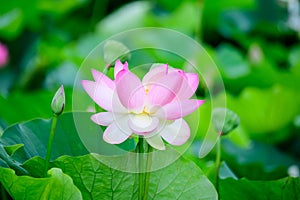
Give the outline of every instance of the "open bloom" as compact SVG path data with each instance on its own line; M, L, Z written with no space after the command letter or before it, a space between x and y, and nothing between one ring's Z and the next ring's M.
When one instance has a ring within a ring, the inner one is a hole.
M100 72L93 69L92 73L95 81L83 80L82 84L85 90L94 101L107 112L102 112L92 115L91 119L97 124L104 126L108 126L104 132L103 139L107 142L113 144L118 144L123 142L133 134L145 137L146 141L153 147L161 150L166 149L162 138L169 143L175 145L181 145L185 143L190 136L190 130L189 126L183 117L195 111L205 100L190 99L197 89L199 82L199 78L197 74L193 73L186 73L179 69L172 68L167 65L161 65L151 69L141 80L133 73L129 70L127 62L123 64L118 60L115 65L114 72L114 76L115 80L112 80Z

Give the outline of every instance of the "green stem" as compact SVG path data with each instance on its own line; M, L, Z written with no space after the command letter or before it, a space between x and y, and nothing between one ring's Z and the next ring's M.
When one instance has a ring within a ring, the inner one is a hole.
M57 122L58 115L54 115L52 121L51 127L50 134L48 141L47 151L45 163L45 168L44 173L45 171L45 176L47 176L47 173L49 165L51 155L53 140L56 126Z
M219 194L219 172L221 161L221 137L219 137L218 141L217 139L216 149L217 147L216 158L216 170L215 179L216 189Z
M145 181L144 188L145 186L144 193L144 200L148 200L148 193L150 180L150 176L152 161L152 156L153 152L152 154L153 149L148 143L147 145L147 159L146 170Z
M144 192L144 175L143 171L144 167L144 138L139 138L139 141L137 145L138 155L139 174L138 172L139 179L139 200L143 200Z

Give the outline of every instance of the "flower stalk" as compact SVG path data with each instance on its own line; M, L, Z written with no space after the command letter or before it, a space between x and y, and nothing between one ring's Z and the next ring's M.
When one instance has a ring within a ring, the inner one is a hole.
M139 179L139 198L137 199L142 200L143 200L144 192L144 175L143 171L144 167L144 138L142 138L140 137L137 145L138 161L139 171L138 175Z
M215 163L216 167L215 178L215 184L217 192L219 193L219 173L221 162L221 137L219 137L216 144L216 159Z
M223 136L227 135L231 132L236 128L237 128L240 122L240 119L237 114L230 110L226 108L217 108L213 110L212 115L212 119L215 130L218 135L218 139L216 143L216 153L215 170L216 168L215 175L215 186L218 193L219 193L219 174L221 163L221 141Z
M138 199L141 200L148 200L148 195L150 179L150 174L152 162L152 155L153 147L151 147L147 142L146 143L144 138L140 137L137 145L138 161L139 171L138 175L139 187Z
M144 200L148 200L148 195L150 180L150 176L152 161L152 155L153 147L151 146L147 143L147 153L146 170L145 178L144 191Z
M53 141L55 130L57 122L58 115L54 115L52 119L51 130L50 128L50 133L48 141L47 151L45 163L45 176L47 176L47 173L49 166L51 154Z

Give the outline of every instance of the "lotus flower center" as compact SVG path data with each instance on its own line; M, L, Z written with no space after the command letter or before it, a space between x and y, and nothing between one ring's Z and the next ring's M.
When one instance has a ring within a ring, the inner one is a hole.
M142 114L137 114L133 116L132 120L136 126L140 126L138 127L144 128L150 126L152 123L152 119L149 115L145 113L140 113Z

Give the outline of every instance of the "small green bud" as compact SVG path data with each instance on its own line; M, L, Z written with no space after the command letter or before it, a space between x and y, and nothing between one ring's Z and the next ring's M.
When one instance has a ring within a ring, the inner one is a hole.
M230 110L226 108L217 108L213 110L212 115L212 120L215 130L221 135L226 135L236 128L240 123L240 119L237 114Z
M57 91L54 96L52 100L51 106L52 110L52 111L55 115L59 115L63 112L65 105L65 96L63 84Z

